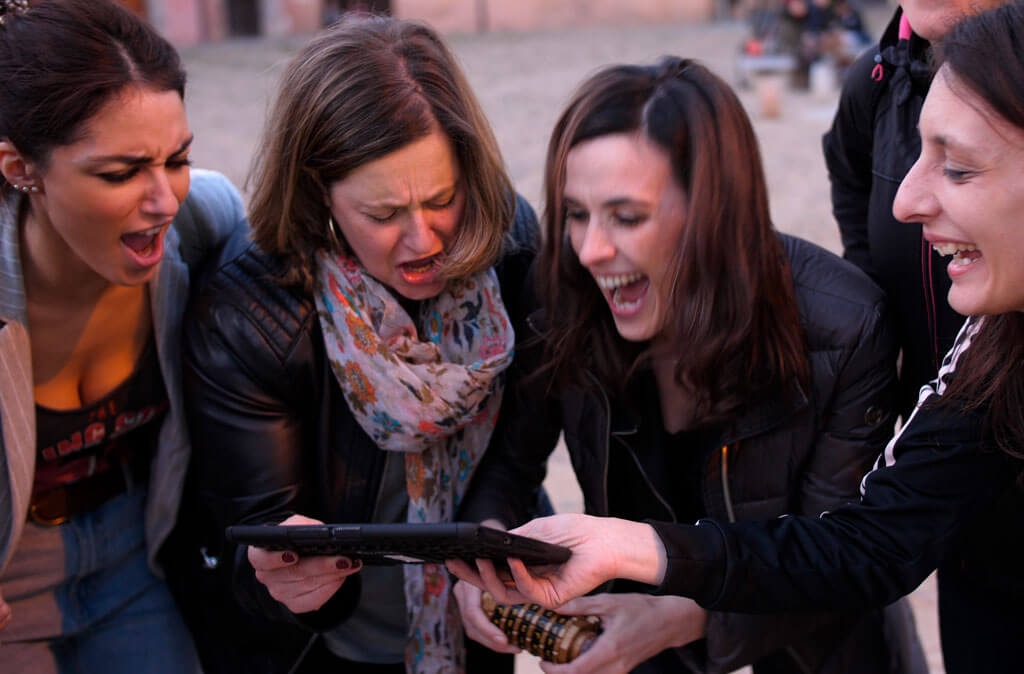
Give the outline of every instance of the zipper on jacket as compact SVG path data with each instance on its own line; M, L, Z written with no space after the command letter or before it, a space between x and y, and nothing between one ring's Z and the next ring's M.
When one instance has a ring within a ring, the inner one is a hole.
M611 433L610 402L604 388L594 375L589 370L585 370L586 375L594 382L596 389L600 395L605 415L605 431L603 435L604 440L602 470L602 499L603 509L602 516L608 516L610 510L609 506L608 489L608 469L610 457L610 439Z
M720 450L721 464L721 481L726 511L729 522L731 523L736 521L732 502L731 493L728 477L728 445L723 445Z

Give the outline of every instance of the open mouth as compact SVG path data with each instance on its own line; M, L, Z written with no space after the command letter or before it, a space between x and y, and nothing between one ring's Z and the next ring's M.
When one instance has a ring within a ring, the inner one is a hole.
M429 283L434 281L441 268L443 261L443 253L439 253L431 256L399 264L398 268L405 281L409 283Z
M598 286L607 293L612 307L619 312L629 312L636 309L641 305L649 286L649 278L642 273L637 272L629 274L594 276Z
M966 267L981 259L982 254L975 245L971 244L954 242L945 242L933 244L933 248L941 255L946 257L952 256L951 266Z
M166 224L135 232L125 234L120 237L121 242L140 266L151 266L161 259L163 251L163 235L167 228Z
M147 230L126 234L121 236L121 241L129 248L142 257L146 257L152 254L156 247L158 238L163 229L162 225Z

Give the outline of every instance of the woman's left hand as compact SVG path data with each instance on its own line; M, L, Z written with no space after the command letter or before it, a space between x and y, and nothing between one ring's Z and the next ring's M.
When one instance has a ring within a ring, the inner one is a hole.
M9 605L5 602L1 592L0 595L0 631L7 627L11 619L11 610Z
M690 599L672 596L654 596L643 594L600 594L576 599L563 605L558 612L574 615L595 615L601 618L603 630L587 651L570 663L558 665L542 661L541 669L548 674L616 674L628 672L645 660L668 648L683 646L704 637L706 632L707 612Z
M310 612L320 609L341 587L348 576L358 573L362 568L361 560L338 556L300 556L291 551L271 551L248 545L247 557L254 570L256 579L265 586L271 597L296 614ZM324 524L320 521L297 514L283 521L280 525L301 525Z

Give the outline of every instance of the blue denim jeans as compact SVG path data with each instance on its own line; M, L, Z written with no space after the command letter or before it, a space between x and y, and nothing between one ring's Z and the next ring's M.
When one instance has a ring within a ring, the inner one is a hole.
M0 584L12 608L10 633L0 631L0 659L25 665L23 671L57 672L61 674L120 673L174 674L200 672L196 651L166 584L151 573L146 562L143 517L146 491L144 487L118 496L94 510L56 527L25 526L27 530ZM63 554L63 564L49 565L44 560L56 560ZM8 597L8 587L17 589L15 596ZM38 574L34 570L56 566Z

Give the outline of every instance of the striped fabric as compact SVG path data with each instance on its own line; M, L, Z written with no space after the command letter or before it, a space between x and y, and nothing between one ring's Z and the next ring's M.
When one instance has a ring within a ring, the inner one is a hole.
M23 196L14 192L0 206L0 441L4 450L0 455L0 513L9 513L14 516L0 517L0 574L5 566L15 543L20 537L28 506L35 460L35 422L30 363L29 339L25 327L27 321L24 286L22 281L17 220L18 206Z
M951 349L945 356L935 380L920 389L917 405L909 417L889 442L883 452L876 461L872 469L862 479L860 486L860 493L864 494L868 477L875 471L882 467L891 466L896 460L895 449L905 429L909 427L913 422L922 405L934 396L941 396L944 392L952 375L955 371L960 358L970 345L982 323L982 317L973 317L967 319L957 336Z

